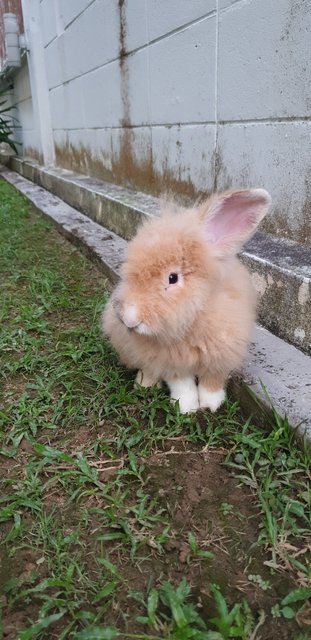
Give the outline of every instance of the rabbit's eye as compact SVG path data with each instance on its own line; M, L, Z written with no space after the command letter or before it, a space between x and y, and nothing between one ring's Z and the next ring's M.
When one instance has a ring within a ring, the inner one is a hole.
M171 273L169 276L169 284L173 284L177 283L178 279L178 274L174 273Z

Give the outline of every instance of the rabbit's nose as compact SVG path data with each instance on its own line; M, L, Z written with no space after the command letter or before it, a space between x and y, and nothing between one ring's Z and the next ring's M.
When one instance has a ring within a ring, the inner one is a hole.
M128 305L124 305L122 316L122 320L125 325L129 328L134 328L138 325L140 324L140 320L139 320L136 306L133 304L126 304Z

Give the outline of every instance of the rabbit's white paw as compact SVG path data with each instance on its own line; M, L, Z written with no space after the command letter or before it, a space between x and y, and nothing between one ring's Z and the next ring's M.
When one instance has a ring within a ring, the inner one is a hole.
M194 379L189 377L189 378L182 379L171 381L166 381L169 387L171 392L171 401L174 402L177 400L179 401L179 405L180 413L184 414L190 412L194 412L198 410L199 406L198 389Z
M217 410L225 400L225 393L224 389L220 389L216 391L210 391L205 387L199 384L198 388L199 394L199 404L201 409L206 408L210 409L211 412L216 412Z

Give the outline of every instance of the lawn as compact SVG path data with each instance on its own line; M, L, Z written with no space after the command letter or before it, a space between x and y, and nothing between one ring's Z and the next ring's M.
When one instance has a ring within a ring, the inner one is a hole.
M90 640L130 639L213 640L236 638L243 640L306 640L310 637L311 607L310 525L311 521L310 451L303 441L298 446L286 421L274 415L270 424L255 425L251 416L243 417L237 403L228 400L221 412L213 416L208 411L192 416L182 416L163 390L134 388L134 374L121 368L113 351L99 331L99 315L107 297L107 284L102 274L75 249L12 188L0 180L1 393L0 398L0 584L1 638L25 640L36 638Z

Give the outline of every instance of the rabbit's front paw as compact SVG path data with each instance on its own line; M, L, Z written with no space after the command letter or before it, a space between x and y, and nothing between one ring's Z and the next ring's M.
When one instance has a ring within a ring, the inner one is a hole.
M220 389L215 391L211 391L202 385L200 383L198 387L199 393L199 404L201 409L208 408L213 413L217 411L217 410L225 400L225 393L224 389Z
M170 381L166 381L169 387L171 392L171 400L173 403L177 400L179 401L179 405L180 413L184 414L191 412L196 412L199 408L198 388L193 378L187 378Z
M145 388L148 388L157 385L160 389L161 385L161 384L158 379L153 376L142 370L138 370L135 380L136 384Z

